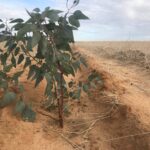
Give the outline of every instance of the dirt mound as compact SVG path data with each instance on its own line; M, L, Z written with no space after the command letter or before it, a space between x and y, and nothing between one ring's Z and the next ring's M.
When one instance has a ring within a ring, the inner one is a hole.
M77 80L84 80L93 69L98 71L104 82L103 89L101 86L91 90L89 95L82 93L80 101L66 101L70 113L65 115L65 126L63 130L59 128L58 123L49 116L53 114L41 108L41 101L45 100L42 94L45 87L44 81L37 89L34 89L33 83L26 81L26 73L21 80L25 87L25 97L27 102L31 100L37 113L37 118L35 123L24 122L18 118L13 116L11 106L0 110L0 149L3 150L51 150L73 150L73 149L80 150L150 150L150 130L150 118L149 120L150 111L149 92L141 89L150 88L149 77L138 72L131 71L128 67L123 66L119 66L111 60L101 58L86 51L79 49L80 52L86 57L91 68L89 69L83 69L82 72L77 74ZM143 83L143 79L148 82ZM137 72L139 76L136 76ZM142 84L143 88L140 88Z

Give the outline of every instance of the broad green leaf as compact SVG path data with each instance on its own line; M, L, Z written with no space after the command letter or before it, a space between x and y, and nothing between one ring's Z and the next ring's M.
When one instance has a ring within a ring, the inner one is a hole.
M3 99L0 101L0 107L4 107L12 103L16 98L16 94L13 92L11 92L7 91L4 95Z
M17 47L15 50L14 54L15 56L18 55L19 51L20 51L20 47Z
M52 78L50 74L49 73L45 73L45 75L44 75L47 82L48 83L52 81Z
M8 40L8 37L6 36L0 36L0 42L4 42L4 41ZM2 30L2 33L3 34L6 34L4 33L3 32Z
M87 93L89 89L89 88L88 84L84 84L83 87L83 91Z
M0 29L5 27L5 24L0 24Z
M45 10L46 11L50 10L50 7L46 7Z
M30 67L27 79L29 79L35 74L35 70L36 66L34 65L30 66Z
M82 65L83 64L86 68L87 66L88 68L86 60L84 59L86 58L80 57L80 61Z
M32 10L38 13L40 12L40 9L39 8L36 8Z
M55 23L51 22L53 23L46 24L44 25L47 30L50 31L54 30L56 27Z
M48 81L45 89L45 93L43 93L47 96L50 96L52 92L53 84L51 80L49 83Z
M13 43L9 43L11 44L8 46L8 51L11 52L16 48L17 44L12 42Z
M55 22L59 20L59 15L57 15L63 11L53 9L51 10L46 10L42 13L42 17L45 18L46 17L50 19L50 21Z
M78 61L73 62L72 65L75 71L76 73L78 69L82 69L80 67L80 61L76 60Z
M6 90L8 87L8 82L5 80L0 80L0 88L2 88Z
M79 82L79 86L81 89L82 85L82 82L80 80Z
M74 76L75 76L75 73L73 67L69 65L63 65L64 74L68 76L70 74Z
M80 10L76 10L74 13L75 18L79 20L82 19L80 20L84 19L82 20L86 19L90 19L88 17L83 14Z
M22 43L21 48L21 50L25 52L26 52L26 49L24 45Z
M43 79L44 78L43 74L38 74L35 82L35 87L37 87Z
M31 65L31 61L29 57L26 57L26 62L25 60L24 68L25 68Z
M25 34L29 32L36 32L38 30L36 25L34 24L26 24L25 26L18 31L17 36L18 41L19 40L24 37Z
M33 36L31 41L31 45L33 49L39 42L41 37L41 36L40 32L33 32Z
M1 57L0 58L2 65L6 65L7 57L8 59L8 55L9 54L5 53L0 55Z
M80 28L80 24L78 20L79 19L76 19L74 15L70 15L72 16L69 16L69 23L74 26L78 28L79 26Z
M24 87L21 83L20 85L19 83L18 88L21 93L24 92Z
M65 28L64 29L63 34L63 38L68 42L73 42L74 44L74 38L72 29L68 26Z
M80 87L77 91L76 95L76 99L78 99L79 100L81 95L81 91Z
M47 39L43 36L42 36L38 44L37 55L36 53L36 58L43 59L46 54L47 54L48 48L48 43ZM49 59L50 59L50 58L49 57Z
M24 55L22 54L20 54L18 60L18 64L20 64L24 59Z
M94 71L93 70L89 76L88 75L88 80L91 81L92 81L97 78L99 77L98 73Z
M20 18L16 19L15 19L10 22L11 23L20 23L24 22L24 20Z
M74 84L73 80L72 82L71 80L68 84L69 88L72 88Z
M16 60L13 54L11 60L11 61L14 67L16 68Z
M22 114L24 111L26 106L24 102L22 101L24 100L19 100L16 104L15 109L15 113L17 113Z
M76 6L78 5L80 0L74 0L73 4Z
M13 64L9 64L11 65L7 65L3 67L3 71L6 72L10 72L11 68L12 70Z
M36 114L32 109L30 106L26 105L26 106L22 114L22 116L23 120L31 122L34 122L36 118Z
M72 92L69 93L70 97L72 97L74 99L78 99L79 101L81 94L81 88L78 88L76 91Z
M7 78L7 76L5 72L0 71L0 78L5 79Z
M13 80L18 81L18 78L22 75L24 71L20 71L16 73L15 73L12 78Z
M24 27L24 24L22 23L17 23L19 24L16 24L11 28L14 29L17 31Z

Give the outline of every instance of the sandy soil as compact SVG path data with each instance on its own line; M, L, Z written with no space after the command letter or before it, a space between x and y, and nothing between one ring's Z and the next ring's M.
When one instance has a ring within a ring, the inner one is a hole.
M149 73L145 71L145 70L133 65L128 66L121 64L117 61L100 57L92 52L80 48L76 49L81 52L86 58L89 64L90 69L85 69L80 73L77 74L77 79L84 80L86 75L90 73L91 69L95 69L100 73L104 81L104 88L100 87L91 90L91 94L89 96L82 92L81 100L68 102L71 114L69 116L65 116L65 127L62 131L56 122L46 115L50 115L50 113L41 109L41 103L44 99L43 92L45 85L44 81L37 89L33 89L33 83L29 81L26 81L26 74L22 75L21 81L25 87L25 94L24 94L26 101L32 101L34 108L37 113L37 118L35 123L22 122L20 119L13 116L11 106L0 110L0 150L71 150L75 149L82 150L149 150L150 148L150 96L150 78Z

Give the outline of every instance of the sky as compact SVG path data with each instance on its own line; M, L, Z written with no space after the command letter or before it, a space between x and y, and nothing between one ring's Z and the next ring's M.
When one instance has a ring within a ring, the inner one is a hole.
M80 10L90 18L90 20L81 21L81 26L78 31L74 32L76 42L77 41L89 41L120 40L150 40L150 0L80 0L79 5L72 11L76 10ZM25 10L26 8L30 11L37 7L43 9L48 6L54 9L58 9L66 11L66 0L8 0L0 0L0 19L11 18L16 18L21 17L27 20L28 16ZM74 0L69 0L71 4Z

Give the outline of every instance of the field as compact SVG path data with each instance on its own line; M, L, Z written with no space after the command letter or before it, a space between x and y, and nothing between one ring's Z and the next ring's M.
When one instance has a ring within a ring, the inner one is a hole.
M23 74L20 80L25 85L25 91L24 96L27 101L32 101L34 108L37 113L37 118L35 123L24 122L19 118L13 117L11 106L0 110L0 150L75 150L150 150L150 71L150 42L78 42L72 46L75 51L79 51L86 59L90 69L83 68L81 73L77 74L76 80L85 80L87 76L93 69L97 71L103 80L102 85L90 91L90 95L82 93L80 101L67 101L67 105L69 106L69 112L66 113L65 118L65 125L64 129L60 129L55 120L51 118L51 115L56 115L51 112L45 111L42 108L42 104L44 100L43 94L45 86L45 81L35 90L33 86L33 82L26 80L27 73Z

